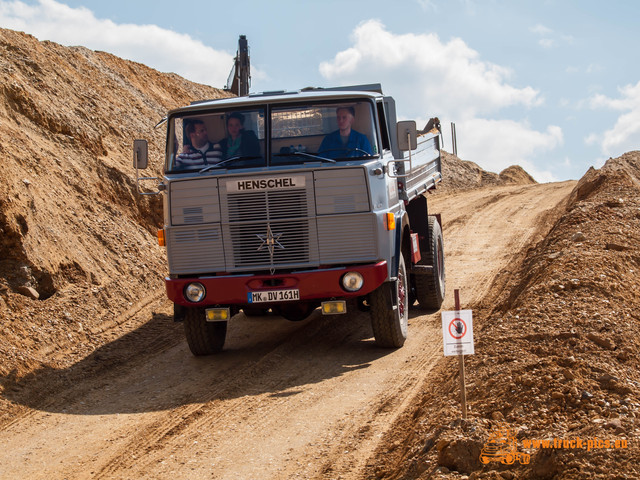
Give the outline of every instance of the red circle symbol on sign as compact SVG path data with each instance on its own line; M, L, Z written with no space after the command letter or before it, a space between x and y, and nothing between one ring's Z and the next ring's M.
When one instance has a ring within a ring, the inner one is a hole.
M454 318L449 325L449 332L451 336L455 339L461 339L465 335L467 331L467 327L465 322L460 318Z

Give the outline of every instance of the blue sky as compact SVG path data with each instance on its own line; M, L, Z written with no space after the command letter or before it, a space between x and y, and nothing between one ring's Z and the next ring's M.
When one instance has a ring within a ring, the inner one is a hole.
M251 57L252 91L293 90L308 86L327 86L382 82L385 93L396 97L399 116L423 124L430 116L439 116L444 127L445 149L451 151L450 121L456 123L459 156L495 173L513 164L520 164L540 182L580 178L590 166L600 167L606 159L640 148L640 64L636 46L640 44L640 1L549 0L525 1L489 0L324 0L320 2L286 0L226 2L198 0L186 2L150 1L0 0L0 26L32 34L38 39L101 50L216 87L225 85L240 34L248 35Z

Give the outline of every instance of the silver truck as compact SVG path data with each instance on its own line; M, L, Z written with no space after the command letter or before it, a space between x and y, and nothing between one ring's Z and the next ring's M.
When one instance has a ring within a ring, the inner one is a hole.
M394 99L383 95L380 84L330 88L309 88L294 92L272 92L199 102L168 112L165 168L157 191L142 193L163 195L164 226L158 233L160 244L166 246L169 273L165 281L167 294L174 304L174 320L183 322L187 342L194 356L222 351L229 321L242 310L245 315L263 315L270 311L294 322L308 318L318 307L323 314L344 314L356 308L369 313L376 343L381 347L400 348L406 340L409 308L416 300L423 309L439 310L446 292L442 233L439 216L428 214L426 193L441 181L440 133L437 118L419 132L414 121L397 121ZM138 171L147 167L148 148L146 140L135 140L134 165L138 182L154 177L140 177Z

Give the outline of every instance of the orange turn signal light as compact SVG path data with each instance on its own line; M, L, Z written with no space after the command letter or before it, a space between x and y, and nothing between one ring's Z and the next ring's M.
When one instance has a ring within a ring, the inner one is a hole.
M394 230L396 229L395 214L390 212L386 214L386 229L390 231Z
M165 233L164 229L161 229L157 231L158 244L163 247L166 246Z

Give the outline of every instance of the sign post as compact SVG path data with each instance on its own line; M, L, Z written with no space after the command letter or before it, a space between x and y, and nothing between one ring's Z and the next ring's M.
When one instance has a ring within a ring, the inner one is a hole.
M459 360L459 372L461 391L461 401L463 414L463 418L467 419L466 393L465 378L464 355L474 354L472 310L461 310L460 306L459 289L454 290L455 302L455 311L442 311L443 342L444 352L444 356L453 356L457 355Z

